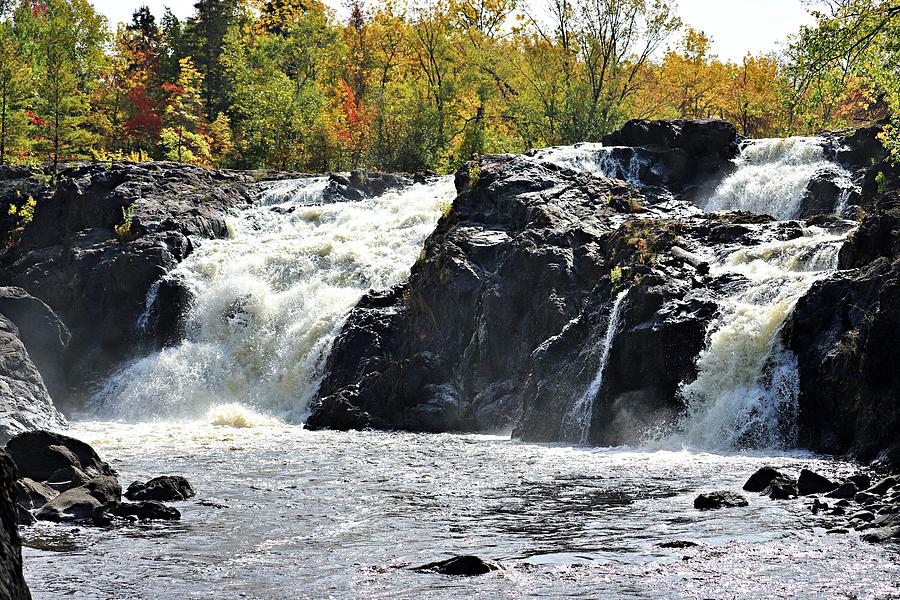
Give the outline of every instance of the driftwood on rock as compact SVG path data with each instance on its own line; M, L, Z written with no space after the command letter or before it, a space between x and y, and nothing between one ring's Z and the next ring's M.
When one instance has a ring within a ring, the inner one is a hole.
M678 246L672 246L671 251L672 255L695 268L700 274L708 274L710 269L709 261L702 257L694 253L688 251Z

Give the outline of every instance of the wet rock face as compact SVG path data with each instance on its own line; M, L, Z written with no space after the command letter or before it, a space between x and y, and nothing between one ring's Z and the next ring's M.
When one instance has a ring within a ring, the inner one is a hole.
M724 508L744 507L749 505L747 501L743 496L732 492L724 491L718 491L709 493L701 494L694 500L694 508L700 510L712 510Z
M190 483L182 476L161 476L145 482L134 482L129 485L124 495L128 499L134 501L155 501L159 502L184 500L194 496L195 492Z
M862 460L877 459L881 453L886 467L900 465L900 405L896 402L900 388L900 372L896 365L895 341L900 335L900 260L900 208L890 201L867 216L842 249L840 260L842 270L815 285L799 302L785 326L785 340L797 356L800 383L799 420L801 444L816 451L841 454L850 451Z
M0 443L4 442L16 434L33 429L46 427L55 428L65 427L66 422L54 405L40 373L31 358L20 338L20 330L9 320L0 313Z
M15 465L8 455L0 449L0 598L7 600L30 600L31 596L23 576L22 567L21 544L18 531L19 516L17 506L13 500L16 496L15 482L17 477Z
M35 344L34 356L51 394L60 398L87 381L100 377L136 348L142 336L137 327L150 287L192 251L191 239L227 236L225 217L228 211L253 200L255 182L278 175L252 172L216 171L171 163L146 163L76 164L63 168L58 186L31 190L38 201L33 222L27 227L20 244L0 254L0 281L20 287L53 309L72 335L60 358L54 348L47 348L48 334L40 340L23 339L30 352ZM163 343L174 338L172 319L153 319L145 338ZM130 211L130 230L123 241L118 238L113 228L126 222L122 211ZM22 173L21 187L30 185L33 179ZM0 187L13 186L17 180L7 179Z

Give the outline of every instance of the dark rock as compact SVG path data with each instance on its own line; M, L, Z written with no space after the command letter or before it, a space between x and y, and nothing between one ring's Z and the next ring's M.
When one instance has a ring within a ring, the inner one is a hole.
M699 546L699 544L695 542L682 540L674 540L676 541L663 542L656 544L657 547L662 548L671 548L680 549Z
M92 478L78 468L72 465L68 465L57 470L47 478L46 485L58 492L62 492L66 490L81 486L87 483Z
M835 528L827 531L825 532L828 534L845 534L849 533L849 530L842 528Z
M861 539L864 541L872 543L879 543L891 540L900 540L900 525L888 527L874 529L863 535Z
M46 431L31 431L17 435L7 443L6 450L15 462L21 475L37 481L45 481L59 469L70 467L75 467L92 477L104 475L115 475L115 471L87 444L79 440L59 434Z
M866 492L858 492L854 498L854 501L860 504L867 505L877 501L879 497L873 494Z
M773 500L786 500L798 496L799 492L797 488L797 481L786 477L780 477L773 480L762 493Z
M154 478L144 483L136 481L129 485L124 495L128 500L143 500L163 502L184 500L194 496L195 492L191 485L183 476L163 476Z
M766 466L759 469L753 474L749 478L742 488L744 491L760 493L764 491L776 478L785 478L782 473L771 467Z
M854 483L859 490L865 490L871 486L871 478L868 474L862 473L857 473L847 478L850 482Z
M699 495L694 501L694 509L707 510L748 506L747 500L742 496L733 492L723 491L718 491Z
M875 514L867 510L859 511L855 513L850 516L850 521L866 522L870 522L875 520Z
M834 214L840 203L842 196L846 195L845 204L858 204L859 200L858 193L846 188L842 178L842 174L829 170L817 172L809 183L800 204L798 218L805 218L816 215Z
M330 201L345 200L356 201L381 195L390 189L397 189L411 185L415 182L423 182L427 177L416 177L400 173L386 173L364 170L356 170L349 173L329 173L329 182L324 193L325 198Z
M881 496L885 494L898 483L898 479L894 477L886 477L876 484L865 490L866 493Z
M851 499L855 497L858 492L858 487L852 482L848 481L840 484L833 490L825 494L826 497L840 499Z
M797 482L797 488L800 495L805 495L826 493L835 489L836 485L825 477L807 469L802 469Z
M121 488L115 478L111 476L102 476L91 480L82 486L64 491L41 508L35 515L38 520L55 521L76 521L92 519L96 509L105 504L118 502L121 497Z
M783 331L788 345L797 356L799 381L799 429L801 445L818 452L834 454L852 453L861 460L870 461L897 444L896 432L900 429L900 406L896 401L900 383L900 369L896 369L895 342L900 333L900 264L900 208L885 207L868 215L844 245L840 255L841 271L815 283L807 294L799 300Z
M414 570L422 572L431 572L444 575L457 576L477 576L486 574L499 568L496 564L486 561L476 556L460 556L449 559L423 565L415 568Z
M30 511L24 507L16 503L15 508L16 516L18 525L27 526L33 525L36 521L36 519Z
M57 496L60 493L42 483L27 478L20 478L15 483L15 488L16 492L14 499L17 504L28 510L34 510L39 508Z
M95 523L103 525L110 523L108 517L128 518L133 517L139 520L180 520L182 514L173 507L169 507L157 501L151 500L124 503L116 502L103 505L96 510L93 516Z
M14 463L5 452L0 451L0 597L4 600L30 600L31 596L23 576L22 565L21 544L18 530L18 526L23 515L20 508L13 501L16 495L16 490L14 484L18 477Z

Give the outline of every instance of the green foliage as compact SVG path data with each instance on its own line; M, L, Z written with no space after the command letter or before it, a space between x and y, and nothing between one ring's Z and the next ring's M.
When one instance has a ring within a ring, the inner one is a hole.
M21 241L21 237L24 232L26 227L33 221L37 204L36 200L29 196L25 201L18 205L14 204L9 205L8 216L15 216L17 221L15 229L6 239L6 247L10 248L18 246ZM21 192L16 192L17 197L21 197Z
M114 226L115 233L121 243L128 243L137 238L136 233L133 229L133 223L135 211L135 207L133 204L126 208L122 207L122 213L123 219L121 223Z

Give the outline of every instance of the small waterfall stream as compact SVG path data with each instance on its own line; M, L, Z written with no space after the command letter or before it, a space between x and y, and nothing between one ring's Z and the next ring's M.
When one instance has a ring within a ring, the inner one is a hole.
M322 195L328 179L319 177L270 184L259 204L236 215L229 223L231 239L205 241L170 275L191 290L192 304L186 318L187 338L181 343L128 365L108 381L88 407L88 414L136 420L206 416L212 406L223 414L207 418L243 418L237 405L296 420L301 418L318 385L322 364L349 311L369 288L385 289L403 281L439 217L441 204L450 201L456 192L451 177L425 184L418 184L368 200L325 203ZM150 293L142 327L150 317L156 286Z
M604 374L619 325L623 305L628 292L628 288L619 292L613 301L606 327L606 331L599 345L600 351L600 361L593 379L583 394L573 403L568 412L564 414L561 431L565 439L577 442L581 444L587 444L590 431L594 402L602 387Z
M794 355L783 347L780 336L782 326L800 297L807 292L814 282L837 268L837 255L844 238L810 227L802 237L787 241L777 241L733 252L713 266L711 274L715 276L733 275L744 278L746 282L738 291L720 301L720 315L710 327L706 349L697 359L698 377L680 390L687 409L675 437L691 447L718 450L746 448L791 448L796 442L795 427L799 386Z

